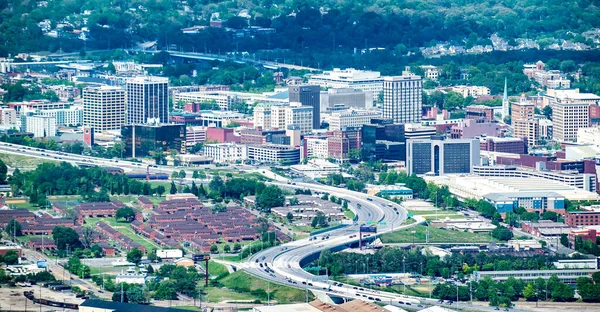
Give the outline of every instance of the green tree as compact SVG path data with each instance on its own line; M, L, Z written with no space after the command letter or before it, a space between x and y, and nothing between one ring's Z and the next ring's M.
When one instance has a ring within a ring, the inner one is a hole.
M178 175L180 179L185 179L186 177L186 173L183 169L181 170L180 170Z
M286 216L286 219L289 220L287 221L291 223L294 219L294 215L290 212L288 212Z
M523 291L523 295L526 300L529 301L533 301L537 299L537 297L536 290L533 284L534 283L528 283L525 287Z
M170 188L170 194L176 194L177 192L177 188L174 182L172 180Z
M556 284L556 285L552 291L552 297L553 301L556 301L563 302L572 300L574 296L574 289L564 283L560 282Z
M283 206L285 202L285 198L282 190L278 187L274 185L270 185L265 188L257 197L257 204L262 210L266 212L270 212L271 208Z
M318 211L313 219L311 223L311 226L314 228L319 228L327 226L327 219L326 217L322 212Z
M592 279L595 284L599 284L600 286L600 271L597 271L592 274Z
M141 287L137 285L130 285L127 290L126 295L129 303L136 303L138 304L146 302L143 291Z
M135 218L136 213L134 209L130 207L125 207L117 210L115 215L115 219L117 219L117 220L122 218L125 219L126 222L132 222Z
M561 234L560 239L560 243L564 246L568 248L570 244L569 245L569 240L567 234Z
M143 252L135 247L128 252L126 257L128 262L135 263L137 266L141 260L143 256Z
M8 250L3 257L0 258L1 262L3 262L8 265L13 265L18 264L19 258L19 256L15 250Z
M22 225L17 220L13 219L11 219L8 223L5 228L5 232L9 235L7 236L22 236Z
M552 107L550 105L546 105L548 106L543 107L542 111L545 117L548 119L552 120Z
M160 198L161 196L162 198L162 196L165 192L166 190L164 186L162 185L160 185L156 187L156 192Z
M233 247L233 251L235 252L239 252L241 249L241 244L237 242L235 243L234 243Z
M210 252L213 253L218 253L218 246L216 244L212 244L210 247Z
M491 236L499 240L507 241L511 239L512 239L513 235L512 230L511 232L508 228L501 226L499 226L491 232Z
M77 233L73 228L67 227L58 226L53 229L52 233L53 239L59 250L66 250L68 245L70 250L74 250L78 248L82 247L81 243L79 239L79 235Z
M8 169L5 163L0 158L0 182L2 182L6 181Z
M179 172L175 171L173 171L171 175L171 179L178 179L179 177Z
M225 244L223 248L223 249L225 253L229 253L231 250L231 248L229 244Z

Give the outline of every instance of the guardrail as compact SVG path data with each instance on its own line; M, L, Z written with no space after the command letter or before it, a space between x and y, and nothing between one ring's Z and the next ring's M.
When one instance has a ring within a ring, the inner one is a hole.
M334 226L324 229L315 231L309 234L309 236L313 236L317 235L331 231L349 226L348 224L340 224L335 226Z

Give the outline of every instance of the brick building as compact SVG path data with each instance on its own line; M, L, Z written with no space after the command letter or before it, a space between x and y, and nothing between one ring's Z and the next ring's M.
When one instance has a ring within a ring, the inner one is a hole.
M600 225L600 211L572 211L566 213L564 217L565 219L565 224L573 227L584 226L589 226Z

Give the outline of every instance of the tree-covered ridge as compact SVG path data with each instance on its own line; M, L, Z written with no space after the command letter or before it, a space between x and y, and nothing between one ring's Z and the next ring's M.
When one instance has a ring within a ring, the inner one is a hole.
M389 1L375 0L349 1L257 0L219 1L212 0L160 1L98 0L13 1L1 0L0 5L0 53L47 50L78 50L84 44L72 32L87 27L91 38L87 47L105 48L128 47L140 42L157 40L160 47L173 44L198 50L227 51L254 51L258 49L283 48L300 51L307 47L316 50L329 50L374 47L394 48L399 44L408 47L428 46L434 41L453 41L471 44L488 44L490 36L495 33L505 39L553 37L559 39L571 39L588 30L599 27L598 8L594 1L556 0L514 0L510 1L442 0ZM181 28L199 25L206 26L216 17L215 12L228 28L240 29L248 25L275 28L277 34L238 37L221 29L208 28L196 34L183 34ZM50 28L59 30L58 39L45 36L37 23L50 19ZM240 10L247 10L248 15L240 14Z

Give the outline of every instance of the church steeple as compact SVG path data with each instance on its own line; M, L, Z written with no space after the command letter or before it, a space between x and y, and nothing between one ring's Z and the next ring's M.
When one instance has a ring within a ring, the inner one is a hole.
M502 118L503 120L508 117L510 116L510 110L508 97L507 84L507 79L505 76L505 81L503 97L502 102Z

